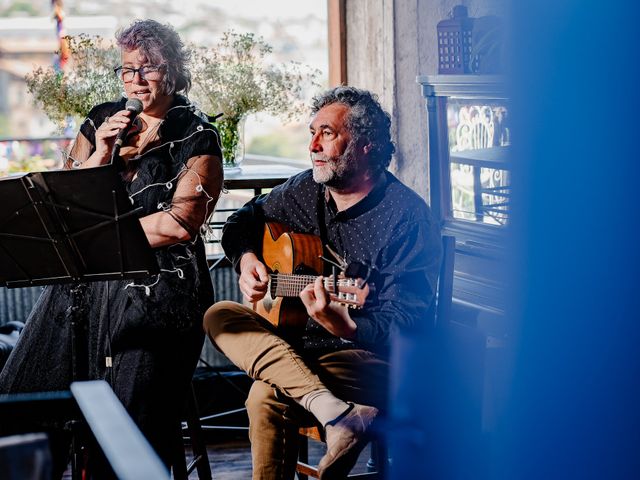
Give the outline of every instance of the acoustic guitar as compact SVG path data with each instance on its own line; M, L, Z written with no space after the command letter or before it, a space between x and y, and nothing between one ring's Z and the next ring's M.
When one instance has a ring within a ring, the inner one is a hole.
M323 271L322 252L322 245L319 237L309 234L294 233L287 226L277 223L266 223L263 240L263 260L270 273L267 293L262 300L254 303L254 310L279 328L290 329L303 329L306 325L308 316L305 308L298 296L307 285L314 283L319 273ZM341 274L336 281L332 278L324 278L325 288L329 291L331 300L353 308L361 308L364 304L369 291L368 285L361 286L362 282L358 279L345 277Z

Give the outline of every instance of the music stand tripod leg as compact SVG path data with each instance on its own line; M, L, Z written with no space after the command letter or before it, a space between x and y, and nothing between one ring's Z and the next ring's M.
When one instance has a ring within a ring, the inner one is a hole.
M74 382L88 380L88 374L87 313L82 301L86 293L87 285L78 283L71 290L71 347L72 378ZM75 419L68 423L72 439L72 480L83 480L83 471L87 468L85 454L87 430L84 421Z

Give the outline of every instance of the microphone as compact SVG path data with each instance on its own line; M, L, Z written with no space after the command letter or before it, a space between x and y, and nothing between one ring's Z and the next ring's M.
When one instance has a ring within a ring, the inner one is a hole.
M110 164L111 162L113 164L115 159L118 158L120 149L129 131L133 125L135 118L142 112L143 108L143 104L139 99L135 98L129 98L125 105L125 109L133 113L130 116L131 122L127 126L120 130L116 138L112 152Z

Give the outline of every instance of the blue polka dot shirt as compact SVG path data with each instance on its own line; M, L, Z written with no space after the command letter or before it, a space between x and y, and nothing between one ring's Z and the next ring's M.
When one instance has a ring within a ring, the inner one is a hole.
M307 325L303 341L303 348L329 351L344 348L362 348L387 355L392 333L398 329L411 329L429 327L433 322L433 304L441 253L441 239L439 229L423 199L388 172L384 172L372 191L358 203L343 211L338 211L325 186L314 182L311 169L293 177L267 194L255 198L230 217L223 230L222 244L227 256L237 268L242 255L250 251L260 255L264 221L283 223L299 233L307 233L319 236L335 251L349 262L358 262L370 267L372 274L370 280L372 291L362 309L349 311L357 325L356 340L349 341L335 337L311 319Z

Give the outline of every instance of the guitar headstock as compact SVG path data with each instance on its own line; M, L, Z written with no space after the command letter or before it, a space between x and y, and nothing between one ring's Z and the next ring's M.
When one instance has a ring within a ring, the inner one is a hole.
M358 309L363 307L370 290L368 285L362 279L356 278L348 278L340 276L337 282L337 292L334 291L334 282L332 277L324 277L324 285L329 293L331 301L335 302L348 307Z

